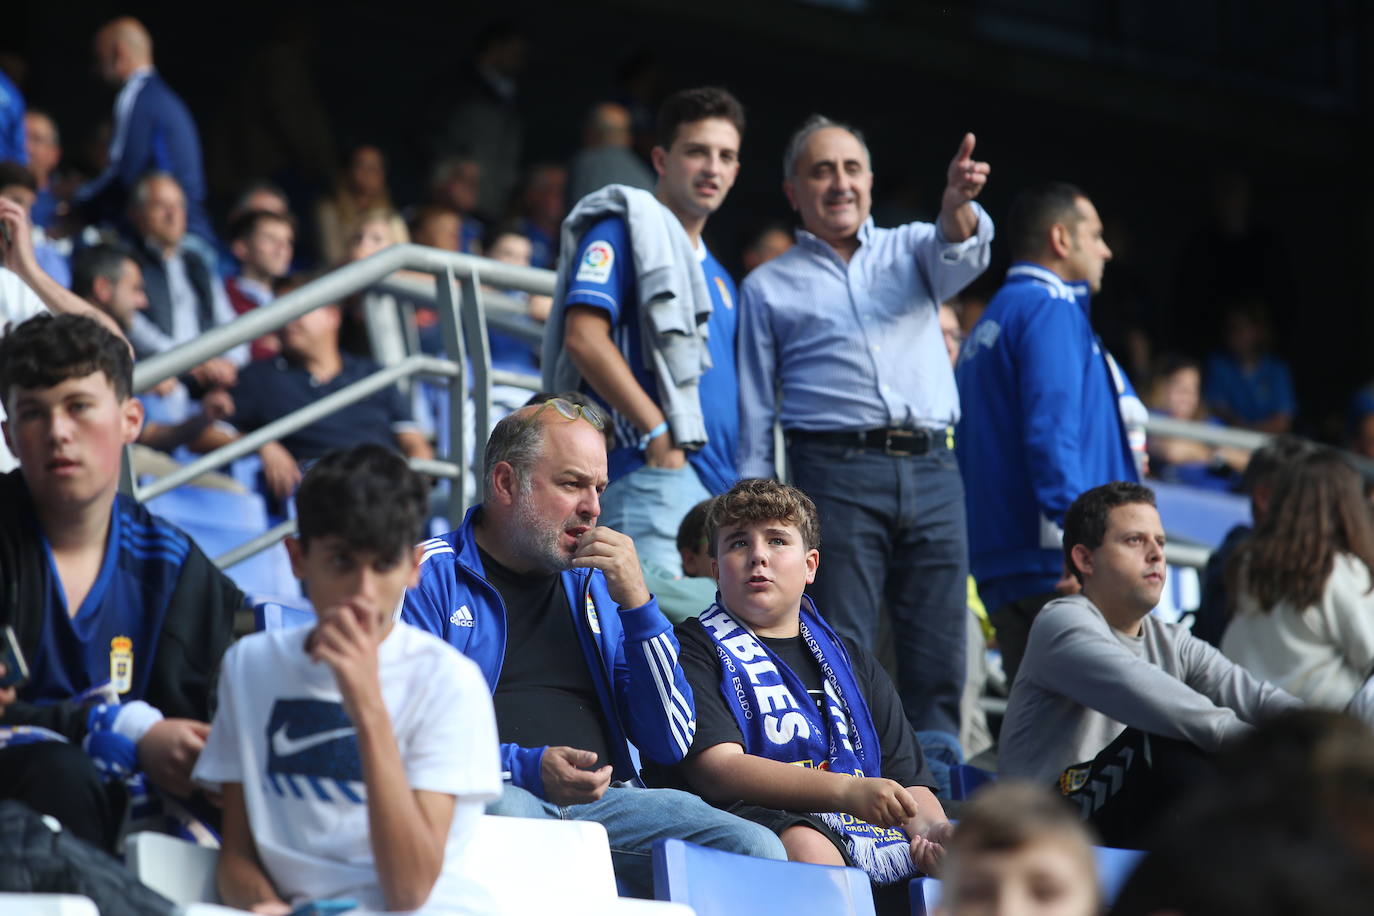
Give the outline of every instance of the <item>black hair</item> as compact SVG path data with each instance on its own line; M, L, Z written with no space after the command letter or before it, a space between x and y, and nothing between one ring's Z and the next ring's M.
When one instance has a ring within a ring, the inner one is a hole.
M1049 228L1058 223L1063 223L1071 229L1083 218L1075 205L1079 199L1087 200L1087 195L1077 187L1067 182L1053 181L1032 187L1018 193L1009 210L1005 232L1013 259L1024 259L1038 257L1045 250Z
M256 230L260 223L267 221L277 221L285 223L294 231L296 227L296 221L290 213L279 213L268 210L253 210L238 214L231 221L229 225L229 241L239 241L248 239Z
M47 389L73 378L80 378L100 370L107 376L119 401L123 402L132 392L133 361L127 343L96 320L82 315L67 314L56 316L42 314L9 329L0 340L0 400L7 402L14 388Z
M35 177L29 169L20 163L12 161L0 161L0 188L15 185L24 187L31 191L37 192L37 182Z
M1067 566L1080 583L1084 580L1072 557L1072 548L1080 543L1093 551L1101 546L1105 538L1110 511L1121 506L1136 504L1156 505L1155 495L1149 488L1134 482L1117 481L1093 488L1080 495L1066 511L1063 534L1063 549Z
M102 243L79 250L73 255L71 265L71 292L87 300L91 299L96 278L103 277L112 284L117 284L126 268L126 262L134 259L132 253L122 245L113 243Z
M745 114L743 106L733 94L720 87L700 87L680 91L668 97L662 104L658 113L656 133L656 144L666 150L670 149L680 127L685 124L693 123L710 118L719 118L729 121L742 137L745 129Z
M314 538L331 535L340 538L351 550L370 552L383 559L396 559L421 539L427 513L428 487L401 455L383 446L368 444L330 453L313 464L305 474L296 496L299 537L304 548Z

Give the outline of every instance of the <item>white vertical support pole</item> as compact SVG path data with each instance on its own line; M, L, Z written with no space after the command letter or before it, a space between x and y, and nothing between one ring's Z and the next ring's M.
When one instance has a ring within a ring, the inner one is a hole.
M452 266L436 272L436 303L440 317L442 340L446 356L458 366L458 372L448 380L448 413L450 453L446 458L459 468L459 473L451 482L449 505L450 524L456 527L460 524L466 507L465 502L468 481L471 471L470 459L471 455L465 427L467 384L464 354L462 319L459 307L458 283Z
M472 396L475 407L474 438L474 454L479 465L491 427L491 358L479 274L474 266L461 281L461 311L465 345L473 377Z

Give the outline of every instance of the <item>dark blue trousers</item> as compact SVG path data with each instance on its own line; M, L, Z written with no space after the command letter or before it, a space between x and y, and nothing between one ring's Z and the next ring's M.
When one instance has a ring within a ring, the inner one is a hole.
M960 734L960 699L965 676L965 639L968 563L964 489L954 453L941 445L920 456L896 457L874 450L798 438L788 446L793 482L817 504L821 525L821 560L815 583L807 590L835 631L873 650L881 605L886 605L891 617L900 695L909 721L917 731L936 730Z

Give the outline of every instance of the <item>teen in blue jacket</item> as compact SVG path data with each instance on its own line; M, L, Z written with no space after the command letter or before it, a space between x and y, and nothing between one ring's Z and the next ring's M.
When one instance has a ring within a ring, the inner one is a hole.
M998 624L999 611L1024 600L1025 627L1063 577L1062 524L1069 505L1085 490L1110 481L1140 479L1123 417L1123 405L1144 412L1128 382L1094 334L1089 318L1089 293L1100 289L1101 275L1111 253L1103 239L1100 219L1086 196L1070 185L1054 184L1022 192L1007 219L1015 263L963 347L955 373L964 412L956 432L956 452L966 483L971 568L983 602L993 614L1002 643L1004 624ZM1009 675L1020 660L1015 647Z

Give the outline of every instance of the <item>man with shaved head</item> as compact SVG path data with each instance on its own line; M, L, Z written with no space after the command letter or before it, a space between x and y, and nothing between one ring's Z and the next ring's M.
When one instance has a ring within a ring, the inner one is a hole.
M959 418L959 398L939 323L939 305L979 277L988 265L994 226L976 200L987 180L990 166L973 158L975 137L966 133L948 166L937 220L879 229L870 216L874 173L867 146L858 130L817 115L797 129L785 151L783 192L803 223L795 246L752 271L741 286L739 361L741 477L766 477L774 474L773 425L777 416L786 430L793 482L815 502L832 541L810 592L838 633L872 649L877 638L879 605L885 604L892 618L900 691L907 716L916 730L960 733L959 705L964 679L967 555L963 486L953 451L953 427Z
M104 25L93 40L96 69L105 82L122 87L114 105L112 134L107 167L102 174L78 190L76 200L94 221L118 222L123 218L130 194L141 177L152 170L172 174L185 195L191 245L213 259L213 233L204 206L206 188L200 139L192 115L183 101L154 70L152 37L138 20L123 16Z
M570 206L590 193L610 184L621 184L653 191L655 177L631 149L633 137L630 112L623 106L612 101L596 104L587 115L583 128L583 146L570 163L567 197Z

